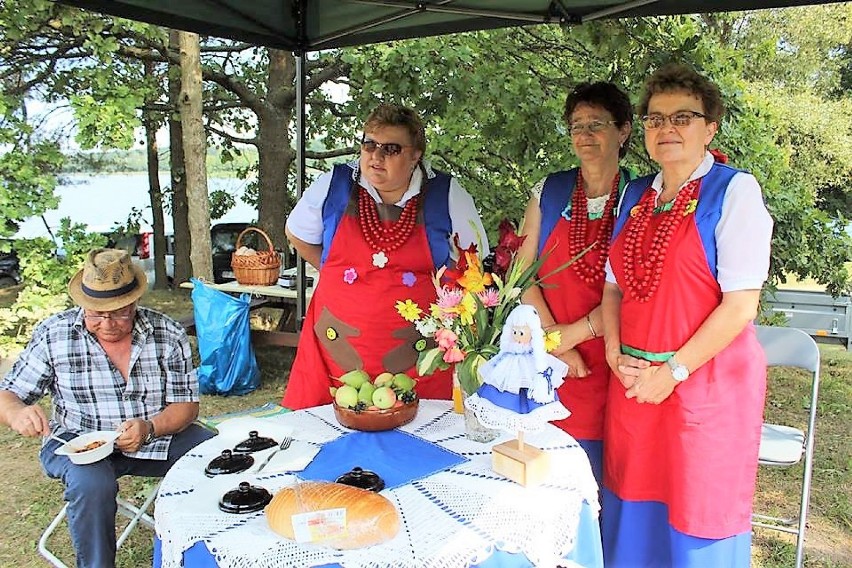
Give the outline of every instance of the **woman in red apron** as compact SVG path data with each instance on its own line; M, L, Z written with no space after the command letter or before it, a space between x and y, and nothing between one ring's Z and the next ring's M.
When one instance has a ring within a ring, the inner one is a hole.
M588 454L596 479L601 483L603 426L609 373L604 350L600 304L604 283L604 270L618 197L629 179L629 173L619 167L619 161L626 153L632 125L632 106L627 95L611 83L580 84L567 96L564 114L575 155L580 159L580 167L551 174L534 187L526 211L522 230L526 237L520 252L530 263L539 256L547 255L539 271L539 278L551 272L594 243L594 247L571 266L547 278L544 287L532 286L522 300L536 307L547 331L561 331L562 343L553 353L569 365L569 375L558 391L560 401L570 410L571 417L553 423L575 437Z
M615 375L610 382L605 433L604 481L602 525L606 566L705 566L749 567L751 542L750 523L766 382L765 358L753 332L760 291L768 272L772 222L763 203L759 186L753 176L717 162L706 149L715 135L724 109L717 86L683 65L666 65L649 78L640 107L648 152L661 167L660 173L630 182L624 193L610 251L610 268L602 302L607 359Z
M360 159L355 163L339 165L312 184L287 220L287 235L297 252L319 270L319 279L307 312L282 405L294 409L331 403L330 387L336 384L334 379L353 369L364 369L372 378L384 371L405 372L418 379L416 390L421 398L451 398L451 371L438 372L428 377L417 377L415 367L418 351L426 346L414 326L401 318L395 308L397 300L408 299L425 306L436 299L431 276L438 267L451 263L451 236L458 234L463 247L475 243L482 254L487 254L487 240L471 197L450 176L432 170L423 161L426 140L422 122L413 110L394 105L382 105L372 112L364 127Z

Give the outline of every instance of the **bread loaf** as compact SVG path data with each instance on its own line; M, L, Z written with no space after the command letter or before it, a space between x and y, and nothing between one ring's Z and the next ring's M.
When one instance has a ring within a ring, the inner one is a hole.
M339 549L350 549L366 547L381 543L391 539L398 533L400 524L398 513L390 501L377 493L337 483L303 482L279 491L265 509L268 524L273 531L287 538L296 540L292 517L297 514L330 509L346 509L346 531L342 534L317 543Z

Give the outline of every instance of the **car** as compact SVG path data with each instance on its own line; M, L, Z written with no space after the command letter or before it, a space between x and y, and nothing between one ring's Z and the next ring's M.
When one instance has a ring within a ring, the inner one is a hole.
M144 270L148 279L149 287L153 287L155 280L154 255L154 235L152 231L142 231L138 233L105 233L107 240L107 247L126 250L131 256L133 261L140 265ZM174 259L175 239L173 233L166 233L166 249L165 253L166 273L169 286L173 286L174 270Z
M214 283L223 283L236 280L231 266L231 255L235 251L238 237L244 230L252 225L246 222L215 223L211 228L212 267ZM259 240L260 235L253 231L245 235L241 244L258 250L260 245ZM266 248L265 243L262 248Z
M18 255L13 251L8 252L0 252L0 288L4 288L14 286L20 283L20 269Z

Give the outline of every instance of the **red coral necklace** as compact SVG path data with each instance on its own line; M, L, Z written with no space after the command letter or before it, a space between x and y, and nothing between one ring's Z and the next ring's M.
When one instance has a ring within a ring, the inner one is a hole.
M605 206L595 234L593 238L587 240L588 212L588 200L585 194L583 176L580 170L577 177L576 185L572 198L571 221L571 231L569 239L570 258L574 257L584 250L590 242L597 242L593 250L599 253L594 263L586 260L588 253L579 259L571 265L577 275L586 283L592 284L603 279L604 275L604 267L608 253L614 218L613 211L618 194L620 178L620 173L616 173L612 183L610 194Z
M415 226L420 196L420 194L408 200L397 222L386 223L382 222L378 214L377 204L364 187L359 187L358 205L359 211L359 222L362 234L368 244L375 253L382 252L387 253L396 250L406 242L412 233Z
M626 232L623 254L625 281L628 292L634 300L644 303L651 299L659 288L664 262L674 234L686 217L686 210L700 183L700 178L690 182L678 192L670 210L658 214L663 216L655 229L652 237L648 239L648 233L655 206L656 192L649 187L640 201L630 212L630 220L625 228Z

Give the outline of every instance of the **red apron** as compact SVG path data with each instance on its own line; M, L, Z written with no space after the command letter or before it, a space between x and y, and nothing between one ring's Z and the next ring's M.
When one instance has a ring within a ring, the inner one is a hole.
M410 299L426 310L437 297L431 278L435 269L420 211L418 221L407 241L394 251L387 253L388 263L382 268L372 265L374 252L363 237L357 216L357 201L351 200L346 213L340 221L307 312L282 405L288 408L296 409L330 403L332 399L328 388L340 384L332 380L353 369L364 369L372 378L384 371L405 372L419 380L415 390L421 398L450 399L452 386L451 370L439 372L427 377L418 377L414 368L417 356L416 346L421 338L412 324L405 321L396 310L395 302Z
M585 378L566 377L565 381L557 390L560 400L571 411L571 416L553 423L577 439L598 440L603 439L604 417L607 395L607 385L609 378L609 368L606 361L604 344L602 336L579 344L576 347L591 372ZM571 266L545 279L541 291L556 322L569 323L585 317L589 312L600 304L604 282L603 278L591 284L584 281ZM572 255L569 243L571 232L571 223L560 216L542 250L549 252L539 271L539 276L547 274L571 259ZM577 261L595 265L600 255L600 249L594 248ZM587 243L595 235L603 218L587 221Z
M644 404L625 398L625 389L615 376L610 380L605 433L604 485L623 501L658 501L668 505L669 523L677 530L696 537L719 539L749 531L766 385L765 358L750 324L727 347L697 370L660 405ZM682 346L721 302L722 292L708 266L694 214L690 214L673 235L663 266L658 291L645 303L635 302L625 288L623 255L630 219L611 246L610 262L623 293L620 318L622 346L655 354L672 353ZM654 214L646 235L651 235L666 214ZM643 251L656 243L644 242Z

